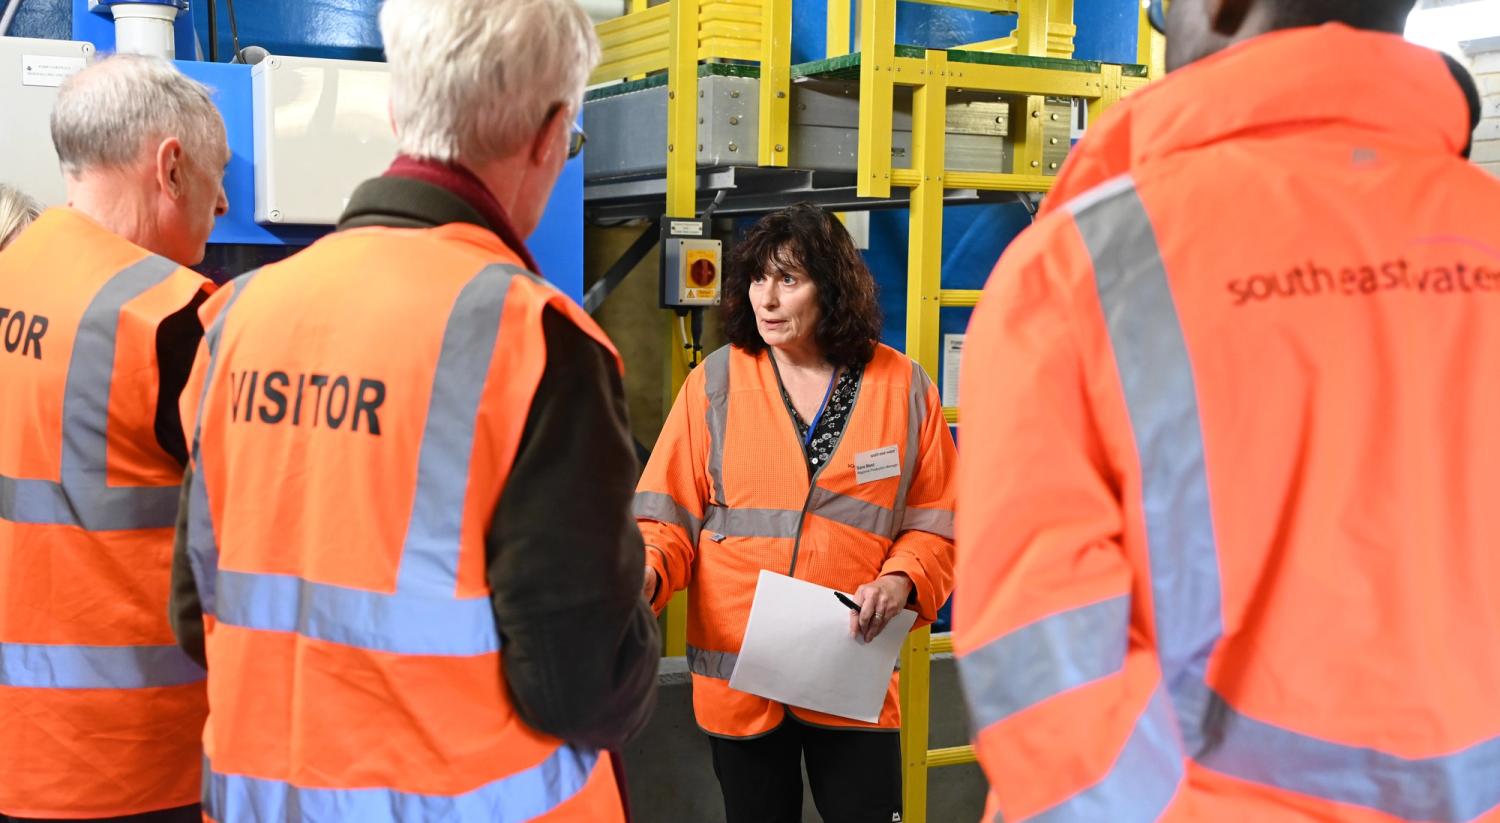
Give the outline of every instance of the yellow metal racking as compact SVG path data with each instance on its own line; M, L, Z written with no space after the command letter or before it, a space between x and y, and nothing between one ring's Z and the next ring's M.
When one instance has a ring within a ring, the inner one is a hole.
M924 3L1018 16L1013 35L949 50L903 47L895 43L896 0L827 0L827 59L811 66L791 66L791 0L671 0L647 7L647 0L632 0L630 14L597 26L606 57L589 81L596 84L665 71L668 77L666 216L694 217L697 197L696 136L700 61L724 60L759 63L758 166L787 166L790 85L794 76L857 70L860 96L857 195L868 198L890 198L892 188L907 189L911 200L908 266L907 353L932 374L939 369L939 315L943 307L974 307L980 291L943 289L941 276L944 189L1026 192L1047 192L1058 169L1044 146L1044 119L1060 116L1046 107L1048 97L1086 100L1090 119L1160 74L1162 41L1150 33L1142 9L1138 61L1148 68L1073 61L1073 0L919 0ZM915 631L903 648L901 697L904 805L907 823L926 823L928 768L975 762L972 746L929 749L930 655L952 652L951 636ZM944 169L946 103L949 90L979 90L1020 97L1026 103L1011 173L969 172ZM897 85L914 87L911 166L892 166L893 96ZM679 594L668 608L666 654L685 653L686 598ZM669 407L687 372L682 356L670 356L664 401ZM859 49L851 53L847 35L853 2L859 2ZM948 422L957 423L957 409L944 409ZM679 350L674 329L670 351Z

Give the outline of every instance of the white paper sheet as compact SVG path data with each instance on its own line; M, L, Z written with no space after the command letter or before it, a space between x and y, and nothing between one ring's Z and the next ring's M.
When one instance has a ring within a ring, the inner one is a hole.
M733 688L790 705L868 722L877 722L900 648L918 616L911 610L901 610L871 644L849 636L849 609L838 601L833 589L763 570L760 574L743 644L728 685Z

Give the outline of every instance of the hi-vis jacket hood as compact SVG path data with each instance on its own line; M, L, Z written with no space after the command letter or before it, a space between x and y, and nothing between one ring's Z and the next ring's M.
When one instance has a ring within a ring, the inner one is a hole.
M1320 122L1389 133L1457 155L1467 147L1474 120L1463 88L1439 53L1415 46L1397 36L1333 25L1287 30L1247 41L1172 73L1166 80L1144 88L1108 111L1075 148L1038 214L1046 214L1101 183L1184 150ZM1376 76L1390 79L1388 83L1369 83Z

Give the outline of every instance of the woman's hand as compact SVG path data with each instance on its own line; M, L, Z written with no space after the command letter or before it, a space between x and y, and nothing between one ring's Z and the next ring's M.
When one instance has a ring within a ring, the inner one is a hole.
M646 565L642 590L642 596L648 604L653 603L657 593L658 583L658 577L654 568L649 565Z
M906 575L898 573L884 575L869 583L862 585L854 592L852 600L861 607L859 613L850 613L850 627L851 637L862 637L866 644L876 638L890 621L907 605L913 584Z

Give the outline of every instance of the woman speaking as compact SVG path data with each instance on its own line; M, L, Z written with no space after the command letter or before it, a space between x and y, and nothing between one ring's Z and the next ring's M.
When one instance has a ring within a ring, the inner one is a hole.
M815 206L797 205L764 217L732 248L722 305L729 345L711 355L689 376L668 417L638 488L635 510L647 548L644 594L660 612L674 591L689 589L688 648L697 723L708 735L729 823L801 821L803 756L816 806L827 823L887 823L901 818L898 676L893 673L879 721L872 724L782 704L728 687L760 573L769 570L855 594L849 632L872 640L903 607L917 610L920 626L931 622L952 588L954 444L934 386L919 365L878 341L882 321L871 275L841 222Z

